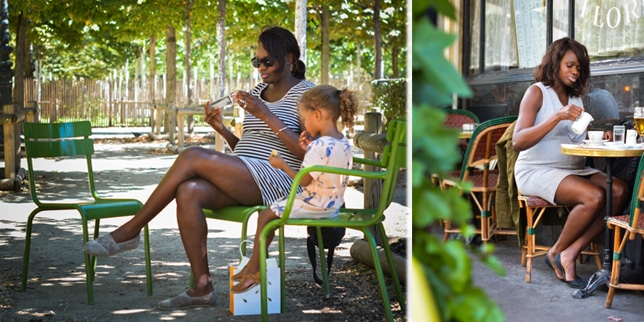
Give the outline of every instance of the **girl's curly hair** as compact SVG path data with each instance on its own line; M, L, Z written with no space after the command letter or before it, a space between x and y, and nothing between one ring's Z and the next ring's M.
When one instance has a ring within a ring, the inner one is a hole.
M358 110L358 101L353 91L346 89L339 90L331 85L318 85L304 93L300 102L302 104L307 108L312 110L319 109L324 109L330 112L333 118L336 122L340 117L343 126L344 126L353 132L354 121Z

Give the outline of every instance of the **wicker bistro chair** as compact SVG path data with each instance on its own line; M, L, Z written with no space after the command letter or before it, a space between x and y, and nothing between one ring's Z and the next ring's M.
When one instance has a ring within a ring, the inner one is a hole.
M446 178L441 181L441 187L445 189L454 188L462 190L462 184L467 181L473 185L467 192L477 206L479 213L473 217L479 221L480 225L475 232L480 235L483 242L487 242L492 236L496 227L493 203L498 177L498 171L495 167L497 158L495 145L511 124L516 120L517 116L507 116L486 121L477 126L473 133L466 150L461 168L457 178ZM444 240L448 239L451 235L462 232L459 227L452 227L450 221L444 221Z
M450 109L446 111L447 115L444 122L444 126L452 128L457 128L461 129L463 124L473 123L475 124L480 122L478 116L472 112L467 110L459 109Z
M453 128L461 130L464 124L477 124L480 122L478 116L472 112L467 110L459 109L450 109L445 111L447 114L443 124L446 127ZM468 139L461 139L459 142L459 147L461 151L465 151L468 145Z
M525 280L527 283L531 282L532 259L539 256L544 256L552 246L536 244L536 232L537 228L544 218L545 215L549 209L556 209L568 213L570 209L566 206L560 205L555 205L539 197L523 195L519 192L518 199L520 207L525 209L526 217L526 230L525 239L522 248L521 261L521 265L526 267L526 271ZM590 245L590 250L582 251L581 255L589 255L594 256L596 264L599 270L601 267L600 253L599 253L597 244L594 240ZM580 255L580 262L582 258Z
M644 239L644 219L641 215L642 202L644 202L644 181L641 179L644 171L644 158L640 158L635 185L638 189L634 189L630 207L631 210L629 214L610 217L607 220L607 228L614 229L613 258L609 288L605 304L605 308L611 308L613 297L616 289L622 289L644 291L644 284L637 284L620 282L621 257L627 240L634 240L638 234ZM622 237L622 231L624 231L624 235Z

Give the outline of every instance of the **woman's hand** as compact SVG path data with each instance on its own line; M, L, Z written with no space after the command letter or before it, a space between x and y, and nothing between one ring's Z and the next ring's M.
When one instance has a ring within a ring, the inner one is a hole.
M204 109L205 113L205 117L204 121L208 124L215 130L218 132L220 132L225 128L223 124L223 109L217 106L210 107L210 100L205 104Z
M574 121L583 113L584 109L574 104L569 104L567 105L562 107L557 111L557 115L560 120L569 120Z
M268 113L268 109L266 106L258 97L254 96L247 92L243 91L237 91L232 94L233 99L242 109L260 119L264 120L263 116Z
M306 131L302 131L298 140L299 146L305 151L307 150L308 146L311 142L312 141L311 138Z

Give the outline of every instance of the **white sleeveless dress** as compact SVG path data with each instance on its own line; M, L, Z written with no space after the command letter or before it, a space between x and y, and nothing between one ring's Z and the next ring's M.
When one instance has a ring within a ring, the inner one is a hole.
M525 195L537 196L554 204L556 190L563 179L570 175L587 176L601 171L586 166L586 158L582 157L563 154L560 149L560 144L581 144L586 137L586 131L578 135L571 129L572 121L567 120L560 122L534 146L519 153L515 166L515 177L517 186L520 192ZM555 91L551 87L540 82L533 84L540 88L543 94L543 100L542 105L536 116L535 125L539 124L560 109L562 105ZM569 103L583 107L582 97L569 97Z

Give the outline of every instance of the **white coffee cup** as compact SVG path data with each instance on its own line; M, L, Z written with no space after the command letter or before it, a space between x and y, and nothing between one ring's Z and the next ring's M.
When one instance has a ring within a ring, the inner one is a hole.
M589 141L597 142L598 141L602 141L603 137L603 131L597 131L593 130L587 132Z
M633 145L637 144L637 131L635 130L630 129L626 131L626 145Z
M572 125L572 129L575 133L580 134L582 134L586 129L590 123L590 122L594 120L594 119L590 114L586 112L582 112L582 114L574 121Z

